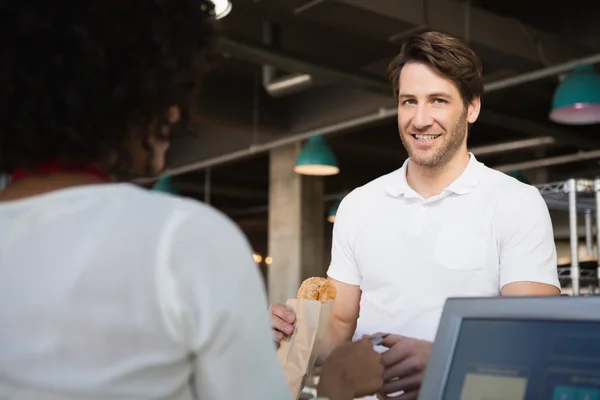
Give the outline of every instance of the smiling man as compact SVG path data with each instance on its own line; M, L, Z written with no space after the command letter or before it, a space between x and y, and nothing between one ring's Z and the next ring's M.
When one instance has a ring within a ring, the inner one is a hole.
M327 274L339 290L329 330L320 352L321 359L341 343L364 334L389 332L382 344L388 351L382 356L385 368L383 394L404 392L399 399L416 399L445 300L449 297L482 296L531 296L558 295L560 291L556 265L556 254L552 226L547 207L536 189L480 163L466 148L469 128L479 117L483 90L481 61L463 41L438 32L429 32L412 37L405 42L399 55L390 65L390 76L398 103L398 124L400 136L409 157L401 168L354 190L341 202L334 227L331 265ZM272 308L272 323L278 341L290 326L284 320L290 316L283 306L275 304Z

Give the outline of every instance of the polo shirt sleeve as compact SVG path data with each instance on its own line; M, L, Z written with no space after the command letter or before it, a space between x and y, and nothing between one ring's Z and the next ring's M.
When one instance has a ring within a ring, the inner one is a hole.
M342 200L338 208L333 229L331 256L331 262L327 272L327 276L344 283L357 286L361 284L362 279L354 253L352 236L354 236L353 224L353 220L359 210L352 210L352 192Z
M512 282L524 281L548 284L560 288L558 276L556 251L552 224L547 206L538 190L532 186L524 186L522 190L514 196L503 201L507 202L502 205L503 212L497 218L499 232L500 288Z
M286 399L290 396L272 338L266 295L258 267L253 260L251 247L238 227L225 216L206 206L200 204L197 210L175 213L163 235L162 246L158 253L159 271L157 278L159 301L167 331L193 363L191 379L194 383L196 397L206 400L215 400L243 398L256 399Z

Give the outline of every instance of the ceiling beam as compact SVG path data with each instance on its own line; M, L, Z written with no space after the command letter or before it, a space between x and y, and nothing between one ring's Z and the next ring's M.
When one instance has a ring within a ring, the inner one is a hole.
M557 126L547 123L536 122L531 120L498 113L491 110L482 110L478 121L494 126L528 134L537 137L550 136L555 138L558 143L565 145L576 147L580 149L587 150L597 149L600 145L600 139L596 139L592 140L586 137L579 135L573 131L562 129Z
M309 60L292 52L279 49L275 51L264 44L241 38L220 37L216 42L218 50L227 55L249 62L259 64L266 64L290 71L313 75L326 82L341 82L364 90L377 92L390 96L390 88L386 81L379 76L359 71L357 67L346 70L338 66L329 66L317 60Z
M548 33L524 24L513 18L508 18L476 7L470 6L470 2L459 2L451 0L412 0L408 1L388 0L337 0L338 2L376 14L394 18L404 23L416 26L421 26L425 29L442 31L458 37L464 38L472 43L539 64L554 64L577 58L592 52L583 46L560 38L555 34Z

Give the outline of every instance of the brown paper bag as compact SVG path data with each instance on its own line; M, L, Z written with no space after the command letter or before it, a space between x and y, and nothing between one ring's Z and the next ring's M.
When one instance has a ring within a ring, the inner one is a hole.
M296 321L294 325L294 333L289 337L281 341L278 351L278 356L284 371L288 387L294 399L298 399L316 359L319 346L325 335L326 331L333 308L334 301L323 303L314 300L290 299L286 304L292 308L296 315Z

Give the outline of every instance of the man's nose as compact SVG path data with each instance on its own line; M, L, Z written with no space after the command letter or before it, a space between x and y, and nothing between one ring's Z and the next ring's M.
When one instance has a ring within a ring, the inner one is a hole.
M413 124L414 128L420 131L426 130L433 125L433 119L428 111L427 107L419 106L417 109L413 119Z

